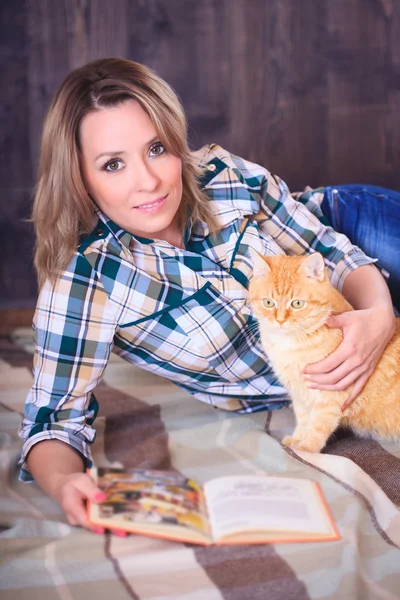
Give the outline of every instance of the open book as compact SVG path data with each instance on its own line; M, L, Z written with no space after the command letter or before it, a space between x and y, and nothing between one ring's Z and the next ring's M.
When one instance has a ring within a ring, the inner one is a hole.
M212 480L201 486L192 480L174 472L147 470L128 470L101 467L91 469L89 473L100 489L108 495L102 504L88 503L88 516L91 524L109 529L118 529L140 534L199 544L245 544L339 540L340 536L318 484L308 480L286 478L282 476L225 476Z

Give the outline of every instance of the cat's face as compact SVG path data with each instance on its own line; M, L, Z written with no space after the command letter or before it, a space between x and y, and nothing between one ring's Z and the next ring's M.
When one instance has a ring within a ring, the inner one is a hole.
M302 257L281 255L268 257L263 257L252 250L251 254L254 265L253 277L249 287L249 301L261 327L266 328L272 332L287 334L304 334L313 332L326 323L331 311L330 304L330 294L332 287L325 274L322 256L318 253Z

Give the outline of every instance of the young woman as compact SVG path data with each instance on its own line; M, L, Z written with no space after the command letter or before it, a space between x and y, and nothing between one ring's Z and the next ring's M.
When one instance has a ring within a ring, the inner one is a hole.
M91 464L90 446L96 436L92 427L98 408L93 393L113 350L132 363L171 379L199 399L224 409L245 412L282 407L287 401L286 392L277 381L254 333L254 321L247 303L247 285L253 269L248 253L249 245L263 254L322 252L333 283L339 287L357 310L336 317L330 324L343 329L344 341L330 357L308 369L309 384L324 389L344 389L354 383L351 401L362 388L394 331L393 303L384 278L373 264L375 257L386 256L381 266L394 274L393 294L398 298L399 272L393 251L385 254L385 239L399 241L399 226L388 218L391 230L369 257L329 225L327 217L341 230L351 222L351 209L359 198L374 211L371 228L388 205L399 215L399 195L388 190L339 188L310 191L293 198L281 178L212 144L192 154L187 146L185 114L175 94L163 80L143 65L120 59L102 59L71 72L57 91L45 121L33 217L37 240L35 260L40 289L35 319L34 382L26 403L26 411L20 434L24 441L21 479L33 479L61 504L71 524L87 525L83 500L99 498L97 489L83 470ZM352 242L362 244L357 232L364 234L365 224L362 211Z

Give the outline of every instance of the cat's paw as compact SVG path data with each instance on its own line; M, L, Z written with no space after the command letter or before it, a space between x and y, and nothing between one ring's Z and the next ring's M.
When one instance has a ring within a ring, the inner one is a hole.
M318 453L322 450L323 446L320 441L307 439L308 440L298 440L295 446L297 450L313 453Z
M282 444L286 446L294 448L297 447L298 441L297 439L292 436L288 435L282 439Z
M323 446L318 440L313 440L308 438L303 440L297 437L288 435L282 439L282 444L293 449L313 453L318 453L322 450Z

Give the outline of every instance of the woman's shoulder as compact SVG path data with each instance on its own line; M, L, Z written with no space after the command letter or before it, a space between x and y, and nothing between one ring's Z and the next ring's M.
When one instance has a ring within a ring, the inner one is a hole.
M234 169L242 178L251 180L255 178L259 179L271 176L267 168L259 164L242 157L224 148L216 143L210 143L197 150L192 153L200 168L208 169L214 165L216 170L220 171L226 168Z
M68 296L71 290L78 286L81 288L90 285L90 284L95 276L95 270L83 254L76 250L64 268L58 271L54 278L47 278L41 288L41 293L56 294L60 294L66 297Z
M231 153L216 143L211 143L203 146L197 150L192 151L193 156L198 162L200 166L205 165L210 162L214 159L217 158L223 161L229 161Z
M323 200L325 192L325 187L321 186L317 188L307 186L301 191L290 192L288 187L284 180L279 176L269 171L268 168L259 163L253 162L229 151L216 143L212 143L204 146L192 154L198 159L200 166L207 172L208 169L214 171L205 176L205 183L214 182L216 185L222 182L216 176L226 168L231 169L231 173L236 174L237 182L233 181L234 186L239 181L251 191L256 192L268 188L268 191L275 197L284 198L286 194L290 195L296 200L310 207L319 207ZM222 177L222 180L228 181L232 183L232 177Z
M214 143L206 145L194 153L203 172L201 176L201 186L206 192L210 202L211 209L220 222L226 225L238 218L259 213L262 193L268 188L271 175L266 169L239 156Z

